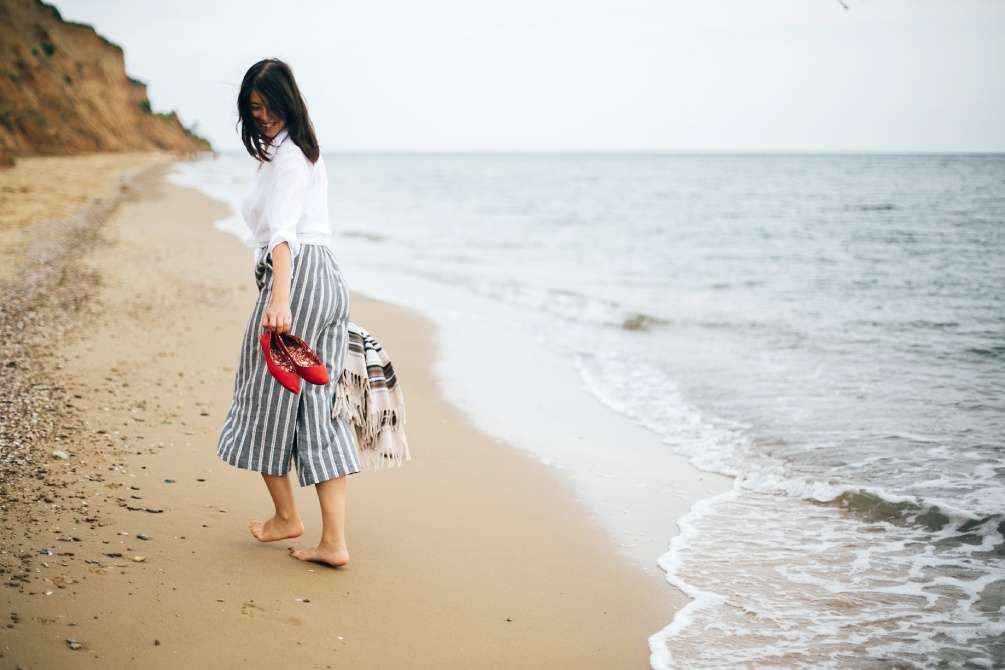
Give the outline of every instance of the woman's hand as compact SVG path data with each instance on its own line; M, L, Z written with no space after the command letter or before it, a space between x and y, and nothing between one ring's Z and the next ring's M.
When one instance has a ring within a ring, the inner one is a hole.
M288 243L282 242L272 250L273 276L270 304L263 318L262 327L278 334L282 334L290 331L292 323L292 316L289 303L292 269L292 258Z
M278 305L272 304L267 310L263 318L262 327L278 334L282 334L290 331L292 322L292 315L289 305L284 302Z

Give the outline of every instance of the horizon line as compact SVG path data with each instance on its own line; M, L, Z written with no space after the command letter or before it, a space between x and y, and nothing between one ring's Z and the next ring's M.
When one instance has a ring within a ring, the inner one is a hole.
M383 149L325 149L322 145L321 153L327 155L412 156L724 156L920 156L1005 156L1005 149L995 150L884 150L872 149L850 150L776 150L768 149L746 150L725 150L703 149L686 150L592 149ZM213 153L246 153L242 146L223 149L213 149Z

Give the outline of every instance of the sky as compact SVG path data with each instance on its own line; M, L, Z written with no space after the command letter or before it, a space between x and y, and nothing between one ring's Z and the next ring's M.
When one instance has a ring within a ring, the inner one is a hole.
M803 0L270 0L48 0L68 20L92 25L102 36L124 48L128 75L146 82L154 110L173 111L220 150L239 149L235 96L246 69L263 57L278 57L291 64L306 99L324 152L524 152L848 152L1005 152L1005 0L842 0Z

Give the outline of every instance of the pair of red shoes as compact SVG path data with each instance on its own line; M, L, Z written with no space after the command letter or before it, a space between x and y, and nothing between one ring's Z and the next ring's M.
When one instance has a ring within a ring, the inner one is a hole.
M329 376L321 360L303 340L289 333L277 335L267 330L260 339L269 372L283 386L292 392L298 393L300 389L300 378L316 385L323 385L329 383Z

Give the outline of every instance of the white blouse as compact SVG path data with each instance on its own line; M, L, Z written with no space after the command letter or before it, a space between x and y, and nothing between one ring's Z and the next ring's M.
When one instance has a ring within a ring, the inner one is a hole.
M242 213L251 233L247 241L248 246L258 248L257 260L283 242L287 242L294 258L298 255L302 244L329 244L331 237L331 225L328 213L327 176L323 158L312 164L302 151L288 136L287 130L283 130L274 139L267 152L271 159L260 166L242 201Z

